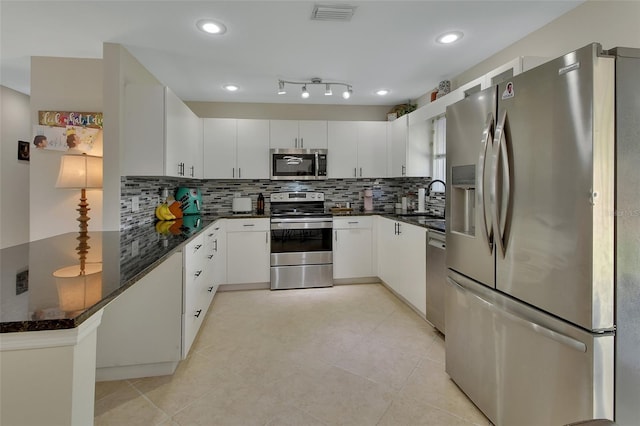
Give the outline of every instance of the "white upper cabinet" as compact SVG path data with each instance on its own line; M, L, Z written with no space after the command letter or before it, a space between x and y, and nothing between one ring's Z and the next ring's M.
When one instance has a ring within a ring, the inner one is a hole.
M328 124L328 147L327 170L328 178L353 178L357 177L358 131L357 122L351 121L330 121Z
M125 86L124 115L124 152L122 166L122 176L164 176L198 178L202 177L201 151L202 147L202 122L168 87L159 85L130 84Z
M329 121L328 126L328 178L360 178L387 177L387 122L351 121Z
M204 178L209 179L269 179L269 120L207 118L203 120L203 142Z
M387 142L388 122L362 121L358 123L358 151L357 155L358 167L358 178L374 178L387 176Z
M407 175L406 165L407 147L407 136L408 132L407 121L407 114L398 118L390 123L390 134L388 139L389 143L388 147L388 165L389 177L403 177Z
M317 120L270 120L270 148L306 148L327 149L327 121Z
M270 124L268 120L246 119L239 119L237 122L237 178L242 179L269 179L269 132Z

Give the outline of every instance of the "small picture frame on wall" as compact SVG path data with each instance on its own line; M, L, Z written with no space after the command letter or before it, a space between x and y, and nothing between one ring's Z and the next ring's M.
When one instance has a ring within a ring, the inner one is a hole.
M17 156L18 160L25 161L29 161L30 159L30 143L25 141L18 141L18 152Z

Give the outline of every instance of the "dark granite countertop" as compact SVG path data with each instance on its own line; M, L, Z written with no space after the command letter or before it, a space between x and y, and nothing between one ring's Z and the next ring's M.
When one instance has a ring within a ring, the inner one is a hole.
M173 232L157 232L155 224L142 225L122 231L89 232L85 257L86 279L54 277L64 268L75 266L79 269L81 261L79 233L68 233L7 248L0 250L0 333L74 328L97 312L185 244L218 219L269 218L269 215L241 215L225 214L216 216L192 216L184 218L182 229ZM444 230L444 219L437 221L425 216L405 216L386 211L340 213L334 216L350 216L377 215L432 229ZM93 274L88 273L95 270L100 270Z

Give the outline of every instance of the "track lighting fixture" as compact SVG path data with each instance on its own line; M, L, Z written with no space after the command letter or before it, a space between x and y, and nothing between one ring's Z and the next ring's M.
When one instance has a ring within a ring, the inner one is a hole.
M278 80L278 94L282 95L287 93L285 87L286 84L301 85L302 87L302 98L306 99L310 97L310 93L307 89L307 85L318 85L325 84L325 90L324 92L325 96L330 96L333 94L331 86L344 86L345 90L342 95L344 99L349 99L352 93L352 86L348 84L339 82L329 82L323 81L319 78L313 78L309 81L296 81Z
M279 81L279 86L278 95L281 95L286 94L286 89L285 91L284 83L283 81Z

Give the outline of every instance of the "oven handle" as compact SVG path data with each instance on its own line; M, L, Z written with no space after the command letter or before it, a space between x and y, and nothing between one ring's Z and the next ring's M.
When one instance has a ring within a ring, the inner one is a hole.
M333 223L333 217L300 217L298 218L271 218L271 223L313 223L328 222Z
M323 221L321 222L316 221L312 222L271 222L271 230L286 229L330 229L333 227L332 221Z

